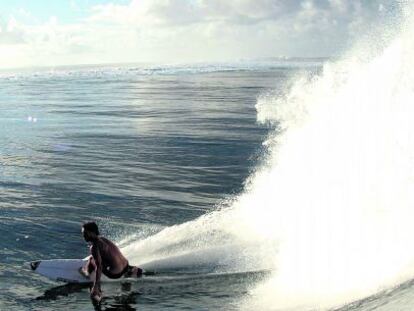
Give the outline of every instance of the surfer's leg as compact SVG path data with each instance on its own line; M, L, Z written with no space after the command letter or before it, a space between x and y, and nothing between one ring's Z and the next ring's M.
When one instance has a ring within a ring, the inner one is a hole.
M142 269L138 267L134 267L134 276L135 274L137 278L142 277L143 273L143 269Z

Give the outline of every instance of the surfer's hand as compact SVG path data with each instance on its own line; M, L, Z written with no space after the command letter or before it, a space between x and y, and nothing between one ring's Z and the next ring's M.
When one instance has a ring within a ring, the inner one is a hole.
M91 299L95 301L99 301L101 298L101 293L100 289L96 286L94 286L91 290L90 295Z

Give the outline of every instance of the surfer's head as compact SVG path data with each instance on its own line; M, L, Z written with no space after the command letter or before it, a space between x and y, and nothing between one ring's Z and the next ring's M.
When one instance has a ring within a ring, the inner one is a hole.
M100 235L98 227L96 223L94 222L87 222L82 225L82 233L84 238L87 242L91 241L95 239Z

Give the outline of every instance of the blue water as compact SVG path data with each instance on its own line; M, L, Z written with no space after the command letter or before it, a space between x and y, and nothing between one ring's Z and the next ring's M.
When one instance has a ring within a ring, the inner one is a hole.
M244 225L236 219L214 225L223 214L218 214L206 221L192 221L217 210L231 206L228 202L243 192L246 181L264 162L267 150L263 144L269 134L278 133L277 123L270 127L256 123L256 104L259 97L270 92L274 96L283 96L289 82L299 72L318 74L321 68L321 61L296 59L257 63L209 64L189 66L92 66L0 72L0 236L0 310L93 310L87 287L69 286L46 279L30 271L26 264L29 260L60 258L84 258L89 252L79 230L83 221L97 220L103 235L115 241L130 258L159 270L160 274L131 282L118 282L103 284L104 298L100 310L236 310L247 307L242 303L249 297L252 288L267 280L270 272L254 265L255 254L251 245L232 245L234 241L218 230L222 226L234 225L235 230L244 230ZM414 302L413 282L409 282L352 303L336 310L410 310ZM262 305L267 310L280 310L276 304ZM232 266L244 257L253 262Z
M30 272L24 262L36 259L57 258L81 258L87 255L87 248L80 235L80 224L88 219L97 221L104 235L118 243L132 235L146 237L172 225L184 223L216 209L219 203L236 195L243 189L244 182L263 157L263 143L270 129L257 123L255 106L258 95L276 88L281 88L289 77L302 70L317 71L320 64L314 61L287 62L270 65L209 65L186 67L157 67L121 66L62 68L56 70L44 69L22 72L2 72L0 79L0 236L0 310L88 310L92 308L87 289L62 287L62 295L60 285ZM227 309L236 308L236 301L246 294L249 286L263 277L263 273L244 272L221 274L198 273L194 273L145 279L129 285L113 284L103 286L107 297L102 306L103 310L215 309L223 307Z

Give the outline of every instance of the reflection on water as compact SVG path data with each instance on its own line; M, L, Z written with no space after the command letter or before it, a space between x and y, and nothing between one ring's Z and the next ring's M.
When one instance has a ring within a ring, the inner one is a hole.
M122 282L120 288L121 286L121 293L117 295L113 296L105 296L100 303L95 303L91 300L92 304L96 311L117 310L137 310L130 305L137 303L137 297L142 294L137 291L132 291L131 283L127 282ZM69 296L70 294L79 293L90 289L90 284L66 284L51 288L45 291L44 294L36 298L35 300L51 301L60 299L60 298Z
M57 310L57 306L82 306L86 311L92 307L98 311L121 310L160 310L172 308L178 310L194 310L205 309L206 305L211 309L217 309L226 304L226 310L239 310L237 303L246 295L249 285L264 279L269 276L269 271L257 271L246 273L187 275L183 274L175 275L159 275L136 280L129 282L114 282L102 283L103 298L99 304L94 304L89 297L90 284L70 284L54 287L47 290L40 296L27 304L31 306L35 305L41 306L43 310Z
M56 300L63 296L67 296L74 293L80 292L91 286L88 284L66 284L64 285L63 285L51 288L45 291L43 295L36 298L36 300L43 300L47 301L52 300Z

